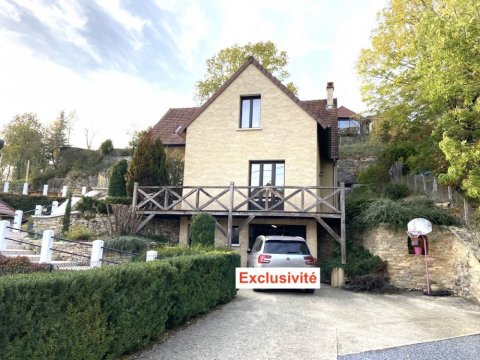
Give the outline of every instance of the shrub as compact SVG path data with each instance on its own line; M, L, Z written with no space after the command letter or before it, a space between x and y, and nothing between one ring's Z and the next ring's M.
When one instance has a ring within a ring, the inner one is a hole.
M66 237L69 239L74 240L89 240L91 239L93 235L91 231L87 228L84 226L79 224L74 226L66 233Z
M49 264L35 264L31 263L29 259L25 257L18 256L14 258L0 255L0 276L10 274L21 274L35 272L44 272L49 271Z
M357 178L358 182L362 184L381 184L379 185L387 184L390 180L389 171L388 173L388 168L386 168L380 164L373 164L358 173Z
M103 156L108 155L114 152L114 149L113 144L111 139L106 139L100 146L100 151Z
M213 247L214 246L215 224L215 219L212 215L205 213L201 213L193 215L190 231L190 237L192 240L192 245L197 245Z
M405 184L397 183L391 183L386 186L385 191L385 196L393 200L404 198L410 195L410 191L409 187Z
M126 184L126 180L125 178L128 167L128 164L126 160L120 160L113 165L108 190L108 196L113 197L127 197Z
M148 249L149 245L151 241L150 239L138 236L116 236L105 240L105 246L107 247L121 250L136 253L140 253Z
M115 359L125 353L140 349L163 332L167 326L174 326L198 314L204 313L216 305L228 302L235 294L235 267L239 265L239 256L231 253L189 256L145 263L131 263L86 271L6 276L0 278L0 359Z
M59 197L36 196L32 195L25 195L6 193L0 193L0 199L9 205L16 210L29 211L34 210L37 205L47 206L51 206L53 201L57 201L61 203L65 201L65 198Z
M159 257L173 257L190 255L207 254L215 253L219 254L226 253L232 253L229 250L216 248L216 249L207 248L203 246L161 246L156 249Z
M72 198L72 194L73 193L69 192L67 198L67 203L62 221L62 232L64 233L68 232L70 226L71 208Z

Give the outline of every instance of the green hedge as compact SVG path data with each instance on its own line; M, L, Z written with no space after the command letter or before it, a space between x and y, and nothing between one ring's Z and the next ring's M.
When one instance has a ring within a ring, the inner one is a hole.
M145 263L131 263L87 271L43 273L0 277L0 359L116 359L122 354L140 349L170 326L176 325L219 304L228 302L235 294L235 268L240 263L238 255L231 253L187 256Z
M37 205L47 206L51 206L53 201L58 201L60 205L62 203L67 199L60 197L49 197L45 196L25 195L6 193L0 193L0 199L9 205L16 210L29 211L34 210Z

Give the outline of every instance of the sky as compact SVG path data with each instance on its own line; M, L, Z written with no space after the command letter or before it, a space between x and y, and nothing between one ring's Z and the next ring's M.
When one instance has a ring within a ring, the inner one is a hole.
M326 98L326 83L333 80L338 103L356 112L366 111L367 107L361 100L360 83L355 70L355 63L361 49L369 46L369 37L376 24L377 12L385 6L387 0L259 0L126 0L0 0L0 130L17 114L33 111L46 126L54 120L62 110L74 117L70 143L75 146L86 147L88 138L95 150L105 139L111 139L116 148L126 147L134 130L143 130L157 122L169 108L197 106L194 99L195 82L202 79L206 71L206 60L222 49L235 44L263 41L273 41L279 49L287 52L289 59L287 69L291 75L288 81L293 81L299 89L298 97L303 100Z

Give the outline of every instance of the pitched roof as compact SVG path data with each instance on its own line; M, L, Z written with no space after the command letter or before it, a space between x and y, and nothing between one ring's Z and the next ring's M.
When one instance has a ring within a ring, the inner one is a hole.
M13 217L15 213L15 211L11 206L0 200L0 215L3 215L9 217Z
M302 108L324 128L328 127L329 125L319 114L312 111L309 107L299 100L297 96L284 85L258 62L253 56L250 56L248 60L213 94L200 108L194 117L189 121L185 125L180 131L184 131L218 96L251 64L252 64L270 80L293 101ZM335 113L335 119L337 114L337 107L330 109L324 111L330 111Z
M359 115L349 109L344 106L342 106L338 108L338 118L352 118L357 116Z
M180 129L190 120L194 117L199 108L200 107L193 107L189 108L170 108L165 114L152 128L152 134L157 138L158 136L164 145L185 145L185 139L178 134Z

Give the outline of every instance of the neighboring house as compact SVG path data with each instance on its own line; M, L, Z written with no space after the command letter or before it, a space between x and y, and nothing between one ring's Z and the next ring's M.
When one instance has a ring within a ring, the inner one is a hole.
M360 132L360 124L358 120L360 116L354 112L344 106L340 106L338 109L338 126L340 134L343 132L348 131L353 132L359 134Z
M170 109L152 129L152 133L160 138L169 151L178 151L184 155L184 181L182 189L136 187L134 194L134 204L140 212L148 216L141 227L156 215L180 218L180 244L189 244L189 225L193 214L203 211L211 213L217 219L216 245L230 245L239 251L245 265L246 253L258 235L281 234L305 237L314 256L318 256L320 238L326 239L328 233L341 243L345 261L344 189L337 186L336 162L338 158L337 100L333 98L333 83L327 83L327 99L301 101L252 57L201 107Z

